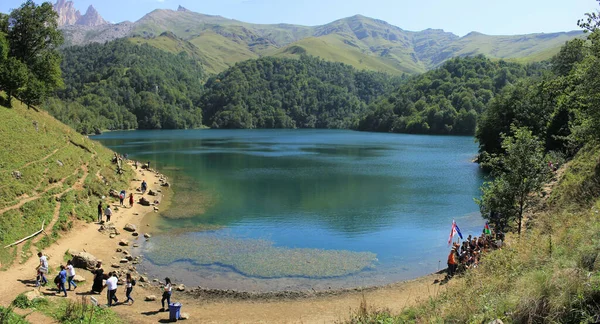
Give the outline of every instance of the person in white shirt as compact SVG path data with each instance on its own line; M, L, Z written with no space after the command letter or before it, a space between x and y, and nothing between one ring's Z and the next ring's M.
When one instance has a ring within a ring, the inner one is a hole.
M110 222L110 219L112 215L112 211L109 204L108 206L107 204L107 206L104 212L105 215L107 220L106 221L106 222Z
M129 303L127 302L131 301L131 304L129 305L133 305L134 301L134 300L131 296L132 291L135 284L136 283L134 279L132 278L131 273L127 273L126 278L126 296L127 300L123 303Z
M115 303L115 306L118 302L118 300L116 296L118 281L115 272L111 272L104 286L105 287L107 288L107 292L108 306L111 307L112 305L113 299Z
M68 259L66 268L67 274L67 280L69 287L69 292L71 289L72 286L74 291L77 287L77 286L73 280L75 276L75 270L74 268L71 260L69 260Z
M169 308L165 308L164 302L167 301L167 306L171 305L170 304L170 300L172 293L172 286L170 278L166 277L168 278L165 278L165 284L161 301L162 307L161 311L167 311L168 309Z
M40 261L39 265L36 267L37 273L36 283L36 287L40 287L40 278L41 280L41 285L46 285L48 281L45 275L48 271L48 262L47 258L42 252L38 252L39 261Z

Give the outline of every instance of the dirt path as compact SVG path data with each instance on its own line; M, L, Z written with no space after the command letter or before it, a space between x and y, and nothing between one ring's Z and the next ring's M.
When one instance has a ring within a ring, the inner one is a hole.
M184 306L181 311L190 314L190 323L329 323L347 319L353 310L357 309L364 297L368 304L381 308L387 308L396 313L407 307L436 295L447 287L432 283L437 279L441 279L444 275L430 275L416 280L392 285L363 293L357 292L333 296L308 298L292 300L248 301L224 299L212 300L197 299L180 292L174 292L172 300L181 302ZM66 251L85 250L103 261L108 272L111 268L111 263L118 263L122 254L117 254L118 241L123 238L133 239L132 235L121 230L126 223L132 223L136 225L141 236L147 226L141 223L145 213L152 212L152 208L135 204L133 208L121 208L113 214L113 223L122 233L113 240L98 231L99 224L76 223L73 230L44 251L50 258L50 267L54 269L63 262L63 257ZM132 306L118 305L112 309L129 323L154 323L166 321L169 316L168 312L157 312L160 307L160 292L157 287L143 287L139 285L134 288L133 297L136 301ZM2 285L0 285L0 305L7 305L20 293L34 289L35 268L38 262L35 256L24 263L15 265L2 274ZM75 299L87 294L91 286L92 276L88 271L77 269L77 274L84 276L87 281L80 284L77 290L69 293L69 298ZM157 191L160 175L152 172L137 170L136 179L146 179L150 189ZM145 303L144 297L151 294L156 295L159 300ZM127 191L136 193L135 188L139 186L139 181L133 181ZM117 292L118 300L124 300L124 288L120 286ZM106 303L106 295L95 296L100 303ZM41 293L52 295L53 291L42 287ZM29 319L35 322L45 317L34 317L30 315ZM141 196L137 192L136 201Z

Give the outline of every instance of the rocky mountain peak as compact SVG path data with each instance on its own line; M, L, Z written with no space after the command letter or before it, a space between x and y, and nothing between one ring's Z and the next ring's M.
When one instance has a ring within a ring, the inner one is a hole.
M78 25L91 26L95 26L104 25L108 23L103 19L95 8L91 5L90 5L87 10L86 12L77 22Z
M100 15L95 8L91 4L88 8L85 14L81 15L80 11L75 8L73 1L61 0L57 0L57 2L53 5L54 9L58 14L58 23L59 27L72 25L93 26L98 26L108 24Z
M186 8L180 5L179 4L177 11L182 12L188 12L191 11Z

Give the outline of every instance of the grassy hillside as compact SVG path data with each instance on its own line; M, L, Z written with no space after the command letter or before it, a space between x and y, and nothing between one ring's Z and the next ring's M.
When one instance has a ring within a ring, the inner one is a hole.
M13 108L0 107L0 144L3 149L0 152L0 245L4 246L39 230L43 221L48 236L40 235L35 239L8 249L0 248L0 269L4 269L12 264L28 257L52 242L64 232L71 228L73 220L78 219L90 221L96 218L96 207L101 196L106 195L111 188L124 188L132 178L133 174L129 169L122 175L117 175L111 160L113 153L99 144L81 135L44 112L30 109L13 99ZM16 175L16 171L21 172L20 180Z
M596 322L600 313L600 248L598 244L600 229L600 147L590 145L581 150L565 169L559 171L557 176L564 172L548 199L543 199L529 216L526 229L520 238L514 234L508 235L505 248L484 255L479 268L469 271L443 294L417 307L407 309L401 314L393 315L382 311L359 314L349 322L378 323L376 319L388 323L416 322L429 323L487 323L500 317L505 323L587 323Z

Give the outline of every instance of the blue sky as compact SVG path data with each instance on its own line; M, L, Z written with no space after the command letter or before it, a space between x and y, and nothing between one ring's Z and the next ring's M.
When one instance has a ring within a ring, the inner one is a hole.
M116 22L127 20L134 21L156 8L175 9L180 5L196 12L221 16L253 23L289 23L307 25L318 25L327 23L337 19L359 14L384 20L406 30L422 30L428 28L443 29L461 36L473 31L494 35L504 35L577 30L576 22L584 13L600 9L596 0L300 0L116 0L75 0L75 7L83 13L91 3L107 21ZM8 13L11 8L19 7L23 0L0 0L0 12Z

